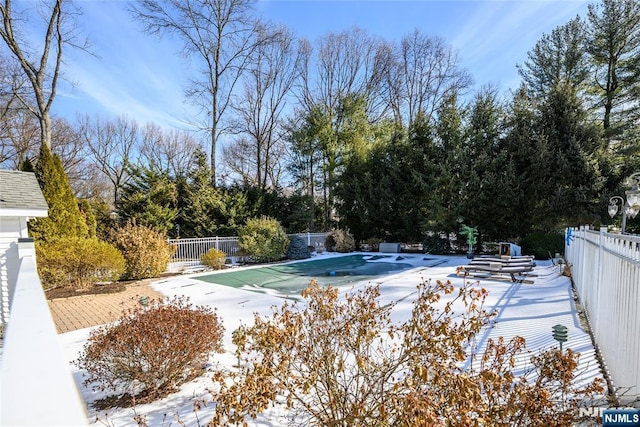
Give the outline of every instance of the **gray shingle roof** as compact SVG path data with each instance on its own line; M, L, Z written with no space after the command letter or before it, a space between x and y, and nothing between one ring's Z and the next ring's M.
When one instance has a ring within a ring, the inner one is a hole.
M34 173L8 170L0 170L0 209L41 210L48 211L48 205L42 193Z

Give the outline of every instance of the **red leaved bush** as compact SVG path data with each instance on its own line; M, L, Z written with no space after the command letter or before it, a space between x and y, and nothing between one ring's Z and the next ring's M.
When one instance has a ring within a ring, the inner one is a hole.
M188 380L202 373L212 351L220 351L224 328L216 313L210 308L202 306L192 307L187 298L181 297L165 302L152 299L147 306L140 305L124 312L121 320L114 324L104 326L92 332L80 356L74 363L81 369L86 370L84 386L92 385L96 389L125 393L141 402L149 401L166 395Z

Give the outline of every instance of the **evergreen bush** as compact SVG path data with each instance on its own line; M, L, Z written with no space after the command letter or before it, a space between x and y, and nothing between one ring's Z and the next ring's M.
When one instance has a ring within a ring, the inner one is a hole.
M221 351L224 328L216 313L211 308L202 306L193 307L184 296L165 303L153 299L146 307L139 305L125 312L119 322L100 327L92 332L78 359L73 363L85 372L84 386L92 385L95 390L111 390L119 393L128 393L130 397L135 397L137 402L151 401L164 396L175 390L177 386L202 373L212 351Z
M306 259L311 257L311 253L307 244L307 240L299 236L295 236L291 238L291 241L287 250L287 258L293 260Z
M92 238L97 237L97 219L93 208L90 201L86 199L81 199L77 201L79 210L84 222L87 226L88 233L88 237Z
M39 158L35 168L35 174L45 199L49 207L47 217L35 218L29 222L29 235L38 241L48 242L63 237L76 237L85 238L89 237L89 231L78 206L78 202L72 192L70 185L59 158L51 153L48 147L44 143L41 147Z
M48 289L56 287L70 287L74 289L86 289L98 282L114 281L119 279L125 268L125 260L121 253L109 243L93 238L63 237L50 242L40 242L36 244L38 272L44 288Z
M122 253L126 262L126 269L123 277L127 279L140 279L157 277L165 271L175 248L168 243L166 237L161 233L151 228L142 225L138 225L133 222L129 222L124 226L113 231L111 238L112 242Z
M167 171L161 171L150 166L134 166L130 165L127 169L130 178L123 184L116 207L121 218L126 221L135 220L137 224L144 225L166 234L175 227L174 222L178 216L177 197L177 187L176 182Z
M201 256L201 261L203 265L210 267L217 270L221 269L224 267L226 260L226 254L222 251L216 248L212 248Z
M440 255L449 254L451 251L451 245L449 239L445 238L435 235L430 235L424 237L423 244L423 251L429 254Z
M348 231L339 229L335 229L330 232L327 236L325 242L325 246L328 251L332 252L336 252L345 253L354 251L355 247L355 242L354 238Z
M239 230L239 244L248 256L259 262L268 262L281 259L285 256L285 253L289 244L289 239L280 223L276 219L264 216L259 218L254 218L247 220L246 225Z
M560 233L534 233L524 237L520 244L523 255L534 255L536 259L549 259L550 255L552 257L557 253L564 254L564 236Z

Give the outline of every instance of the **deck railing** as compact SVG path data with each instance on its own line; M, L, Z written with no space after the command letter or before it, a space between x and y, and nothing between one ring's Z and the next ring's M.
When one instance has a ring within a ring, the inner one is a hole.
M591 230L586 227L575 229L567 229L567 237L565 245L565 257L571 265L572 276L580 301L586 312L594 338L621 404L629 404L640 399L640 317L638 313L640 306L640 236L608 233L605 227L598 231Z
M227 257L235 261L239 258L240 248L238 241L238 237L216 237L169 239L169 243L175 246L176 250L169 263L168 271L178 271L182 269L201 265L201 256L209 250L213 248L219 249L225 253ZM328 233L298 233L287 235L290 237L299 236L307 240L307 245L315 247L324 247L325 240Z
M89 426L84 403L81 399L72 375L70 367L65 358L36 268L35 253L32 242L20 242L19 247L20 267L10 305L10 312L2 347L0 387L0 426L30 425L34 426L49 425L72 426Z

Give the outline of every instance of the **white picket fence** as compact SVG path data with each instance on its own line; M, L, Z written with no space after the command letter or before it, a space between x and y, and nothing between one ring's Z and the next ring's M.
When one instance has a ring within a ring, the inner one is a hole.
M599 231L591 230L586 227L566 230L565 256L571 267L572 275L580 301L585 310L597 345L604 361L605 369L609 375L621 404L629 404L635 400L637 406L640 396L640 236L608 233L605 226Z
M228 258L235 262L237 261L240 248L238 241L238 237L217 237L169 239L169 243L175 246L176 250L170 261L167 271L174 272L187 268L201 266L201 256L209 250L215 248L224 252ZM290 237L299 236L306 239L309 246L313 246L317 248L324 247L325 240L328 233L299 233L287 235Z

